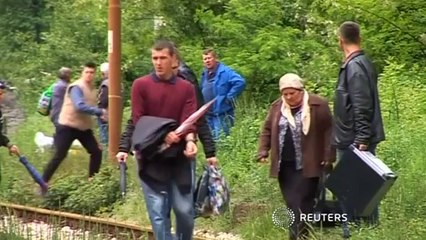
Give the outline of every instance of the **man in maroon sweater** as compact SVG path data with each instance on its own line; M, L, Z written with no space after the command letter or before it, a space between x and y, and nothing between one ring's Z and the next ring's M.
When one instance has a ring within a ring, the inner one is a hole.
M141 155L137 153L140 180L144 194L146 204L156 240L172 240L170 216L170 207L172 207L176 216L176 235L178 240L188 240L192 239L194 223L193 193L191 164L197 152L197 146L195 142L195 135L196 129L194 125L185 136L180 137L173 131L167 134L164 141L169 145L182 146L182 152L171 158L148 161ZM174 47L172 43L163 40L156 42L152 49L152 57L155 73L144 76L134 81L131 92L132 119L135 126L143 115L173 119L180 124L196 111L197 105L195 91L190 83L174 75L172 67L177 61Z

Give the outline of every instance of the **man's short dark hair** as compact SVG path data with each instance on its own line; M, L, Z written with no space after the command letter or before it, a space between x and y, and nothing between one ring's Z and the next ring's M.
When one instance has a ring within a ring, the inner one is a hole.
M207 49L203 50L203 55L211 54L213 57L217 58L217 55L214 49L212 48L205 48Z
M353 44L358 44L360 41L360 27L358 23L350 21L345 21L347 22L342 23L339 29L339 35L344 39L346 43Z
M160 51L164 49L167 49L169 52L170 56L176 55L176 50L177 50L174 43L170 41L161 39L162 40L157 40L154 44L152 48L153 50Z
M97 66L96 65L94 62L88 62L84 64L83 67L96 69Z

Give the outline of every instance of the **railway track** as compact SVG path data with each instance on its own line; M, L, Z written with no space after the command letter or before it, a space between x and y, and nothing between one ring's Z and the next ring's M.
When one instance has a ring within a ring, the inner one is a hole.
M0 216L14 216L24 222L31 222L38 221L59 226L69 226L70 228L93 232L99 234L105 234L109 239L114 238L118 240L121 239L142 239L155 240L151 227L143 227L133 224L107 219L64 212L32 207L21 205L6 203L0 203ZM214 240L211 238L205 238L197 236L194 236L193 240Z

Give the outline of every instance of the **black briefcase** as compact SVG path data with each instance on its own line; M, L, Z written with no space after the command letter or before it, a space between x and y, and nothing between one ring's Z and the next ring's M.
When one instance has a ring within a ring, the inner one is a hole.
M384 197L394 183L397 177L383 162L368 151L361 151L351 145L343 154L342 158L336 165L326 181L325 185L344 205L347 211L352 212L355 216L366 217L370 216L375 208Z

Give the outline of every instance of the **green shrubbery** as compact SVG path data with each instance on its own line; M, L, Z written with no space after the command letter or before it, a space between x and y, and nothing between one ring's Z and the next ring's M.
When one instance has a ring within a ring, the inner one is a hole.
M63 178L56 182L50 189L42 204L42 206L46 208L72 212L81 214L92 215L100 211L112 210L109 208L119 199L121 195L119 187L119 180L118 171L112 167L104 167L93 179L92 181L89 181L83 176L76 175Z
M13 233L8 233L0 232L0 239L4 240L8 239L6 240L25 240L26 238L20 236L20 235Z

